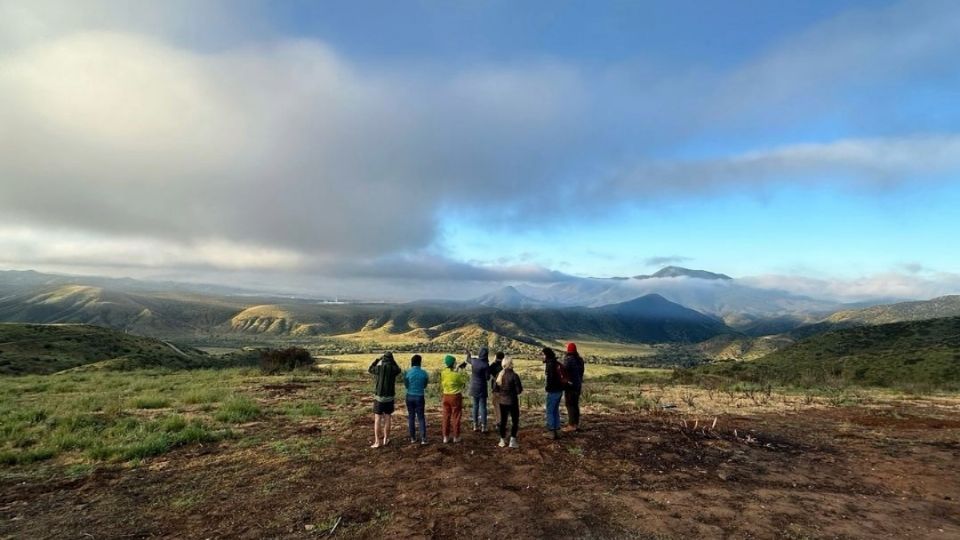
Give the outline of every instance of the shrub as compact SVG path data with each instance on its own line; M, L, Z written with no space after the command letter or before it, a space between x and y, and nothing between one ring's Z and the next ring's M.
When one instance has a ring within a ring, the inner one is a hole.
M260 355L260 363L261 371L266 374L272 374L304 368L308 368L314 364L314 361L308 350L298 347L290 347L285 349L262 351Z

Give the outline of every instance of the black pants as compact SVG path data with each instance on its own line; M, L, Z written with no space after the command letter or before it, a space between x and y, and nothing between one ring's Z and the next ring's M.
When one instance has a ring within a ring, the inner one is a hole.
M575 389L569 389L564 392L565 403L568 415L568 423L574 426L578 426L580 421L580 407L579 403L580 399L580 391Z
M506 437L506 428L507 418L509 414L511 421L511 437L515 438L517 435L519 427L519 413L520 413L518 400L514 400L514 403L508 405L504 404L499 404L499 435L502 439Z

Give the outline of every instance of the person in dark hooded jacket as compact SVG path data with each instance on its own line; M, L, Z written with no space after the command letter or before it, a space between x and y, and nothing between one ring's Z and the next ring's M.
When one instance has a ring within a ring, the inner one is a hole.
M567 343L566 352L564 359L564 365L569 378L569 384L564 390L564 398L566 407L568 414L568 424L562 429L565 431L578 431L580 422L580 406L579 404L583 381L584 373L584 362L582 358L579 354L575 343Z
M475 432L486 432L487 428L487 400L488 396L487 383L490 367L488 356L488 347L482 347L479 352L477 357L472 357L468 350L466 362L471 366L470 394L473 399L473 407L472 411L473 423L473 428Z
M378 448L389 443L391 416L394 411L394 404L396 392L396 380L403 372L396 362L391 352L387 352L371 364L368 371L374 378L374 429L375 439L372 448Z
M561 368L557 358L556 354L552 348L546 347L542 350L544 364L546 400L545 399L546 415L546 427L547 431L546 436L553 439L558 439L561 421L559 409L560 401L563 395L564 386L561 374Z

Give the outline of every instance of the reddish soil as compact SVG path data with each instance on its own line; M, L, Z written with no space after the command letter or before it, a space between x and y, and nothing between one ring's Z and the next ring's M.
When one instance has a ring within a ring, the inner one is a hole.
M138 467L102 466L81 478L6 475L0 483L0 538L168 538L355 537L490 538L569 537L592 538L960 538L960 415L956 412L904 406L895 408L836 408L777 415L721 417L716 429L703 431L704 419L683 429L679 415L588 415L584 431L555 442L543 438L539 429L528 426L540 418L529 414L519 450L497 449L495 435L466 433L462 444L417 446L406 443L404 415L388 448L369 450L370 425L367 418L298 422L278 417L244 427L244 437L215 445L189 447L145 462ZM312 444L306 452L278 452L277 440L286 445ZM429 418L435 434L439 417Z

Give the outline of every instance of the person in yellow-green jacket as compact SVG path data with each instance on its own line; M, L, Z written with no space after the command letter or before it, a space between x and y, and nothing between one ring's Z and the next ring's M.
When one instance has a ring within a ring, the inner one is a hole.
M441 373L442 401L442 435L444 444L452 441L456 443L460 442L460 426L462 413L463 399L462 393L469 381L469 375L463 371L465 363L455 367L456 360L453 356L448 355L443 359L446 367Z

